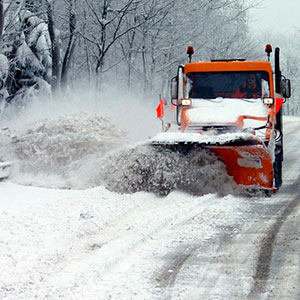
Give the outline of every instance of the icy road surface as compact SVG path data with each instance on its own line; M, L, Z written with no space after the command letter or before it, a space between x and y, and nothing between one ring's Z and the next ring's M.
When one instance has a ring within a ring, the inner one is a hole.
M300 142L299 138L300 118L285 118L285 144L284 183L279 193L271 198L246 198L229 194L223 197L213 193L193 197L188 193L173 191L165 197L142 191L132 194L121 194L110 191L98 182L89 182L85 173L81 173L82 182L87 182L95 187L81 190L37 187L37 182L41 186L59 186L58 181L47 182L46 177L13 179L0 184L0 299L12 300L23 299L91 299L95 300L164 299L198 300L205 299L300 299L300 181ZM21 141L28 141L28 150L35 146L31 133L17 137L16 146ZM68 184L64 187L71 187L79 180L69 181L73 175L69 166L65 170ZM20 163L31 158L27 151L20 159ZM57 168L44 162L46 168ZM102 145L102 141L97 140L97 147ZM23 163L24 170L30 166ZM41 137L34 134L34 139ZM68 138L73 134L69 131Z

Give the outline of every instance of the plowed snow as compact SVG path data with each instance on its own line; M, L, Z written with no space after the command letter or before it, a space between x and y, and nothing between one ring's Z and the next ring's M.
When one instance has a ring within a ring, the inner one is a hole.
M64 115L55 120L44 119L34 123L25 129L19 129L12 133L10 147L14 155L15 167L13 180L19 183L49 187L72 188L87 188L104 185L110 190L122 193L132 193L140 191L146 191L165 195L174 190L182 190L197 195L201 195L213 192L224 194L231 193L236 189L232 179L227 175L224 165L212 154L204 150L194 150L187 155L180 154L161 147L155 147L145 144L137 144L129 146L124 134L109 118L96 114L79 113Z
M197 195L203 195L209 193L229 193L234 191L235 184L232 179L227 175L224 164L218 160L216 156L203 149L199 150L194 150L186 155L160 147L156 147L149 145L140 145L140 146L124 149L118 153L114 153L105 163L104 180L108 189L123 193L131 193L139 191L143 191L154 192L162 195L166 195L173 190L182 190Z

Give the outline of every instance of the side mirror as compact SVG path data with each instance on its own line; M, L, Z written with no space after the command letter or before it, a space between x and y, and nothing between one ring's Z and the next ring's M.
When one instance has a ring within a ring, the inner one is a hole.
M283 78L281 82L282 86L282 94L284 98L290 98L291 96L291 86L290 81L291 80Z
M177 104L178 96L178 77L176 76L171 79L171 100L173 105L176 105Z

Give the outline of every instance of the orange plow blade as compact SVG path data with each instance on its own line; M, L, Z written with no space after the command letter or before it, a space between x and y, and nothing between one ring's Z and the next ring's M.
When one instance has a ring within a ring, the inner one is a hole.
M264 144L259 143L252 145L235 145L209 146L207 147L217 155L225 164L228 174L232 176L237 184L250 187L272 190L273 184L273 167L272 158Z
M196 133L161 133L151 140L152 145L159 145L180 153L186 154L193 150L207 149L215 154L225 165L228 174L233 177L234 181L239 185L243 186L251 190L264 190L271 193L277 191L273 186L274 173L273 164L273 159L269 149L261 139L251 134L241 133L242 134L230 133L215 135L207 135Z

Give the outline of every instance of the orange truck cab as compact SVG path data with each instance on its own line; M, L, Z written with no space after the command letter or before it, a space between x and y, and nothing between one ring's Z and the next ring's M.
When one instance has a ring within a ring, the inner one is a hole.
M221 60L202 62L191 62L193 47L188 47L188 54L191 60L187 64L178 66L177 76L173 78L171 84L172 104L176 106L176 122L180 131L184 133L197 133L202 135L227 136L232 135L233 137L225 142L212 142L204 145L216 154L225 164L228 172L238 184L274 192L282 185L283 140L282 115L282 105L286 98L290 97L291 92L290 81L281 75L279 60L279 48L275 49L274 71L270 61L247 61L243 59ZM271 46L267 45L266 50L269 59L272 50Z

